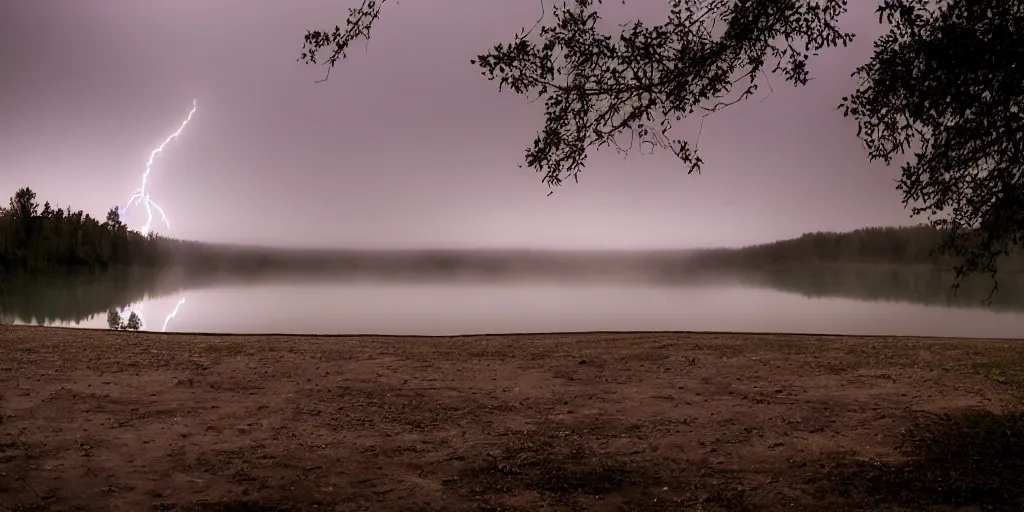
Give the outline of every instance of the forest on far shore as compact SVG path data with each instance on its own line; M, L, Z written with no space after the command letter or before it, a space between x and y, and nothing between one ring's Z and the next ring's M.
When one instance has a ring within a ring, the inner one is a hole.
M102 220L80 210L74 211L70 206L53 208L48 201L40 205L36 193L29 188L20 188L10 200L7 208L0 206L0 274L43 274L69 271L100 272L117 268L138 267L155 267L161 263L157 245L158 239L155 235L147 236L130 229L121 221L117 207L111 208Z
M722 248L697 251L689 260L689 266L695 270L754 270L792 264L848 264L859 265L926 266L950 271L958 262L956 258L939 251L945 236L943 232L929 225L922 224L917 226L895 227L870 227L847 232L822 232L808 233L796 238L738 248ZM1015 246L1000 262L999 268L1000 272L1019 272L1024 270L1024 250Z
M129 229L120 219L118 207L111 208L103 219L69 208L53 208L49 202L39 203L33 190L22 187L11 198L7 208L0 207L0 276L31 276L76 273L94 274L127 269L154 270L173 268L197 276L213 274L242 276L298 272L306 274L333 273L408 277L423 276L598 276L620 273L662 276L684 273L750 271L791 264L859 264L928 267L951 270L957 261L937 252L945 234L930 226L866 228L844 233L809 233L797 238L741 248L665 251L624 254L620 252L572 252L509 250L478 251L458 250L393 251L348 249L294 249L235 246L172 239ZM1014 250L999 267L1004 271L1024 271L1024 251Z

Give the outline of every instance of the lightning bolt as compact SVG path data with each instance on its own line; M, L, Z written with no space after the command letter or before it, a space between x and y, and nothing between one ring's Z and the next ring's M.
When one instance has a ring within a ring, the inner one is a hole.
M193 100L192 108L187 117L177 130L165 139L162 144L151 152L142 176L141 186L132 195L126 204L121 210L121 215L127 212L130 206L143 205L147 215L147 219L144 225L139 230L143 235L147 234L151 231L154 215L153 210L155 209L160 216L165 225L170 228L169 222L163 209L152 200L147 190L148 180L156 155L164 150L165 146L178 137L189 122L196 111L196 100Z
M162 329L162 332L166 332L168 324L177 314L180 308L185 302L185 298L183 296L176 304L172 312L165 318Z
M141 326L139 330L146 330L147 321L142 311L142 305L139 303L125 305L121 310L121 316L125 319L133 312L139 317ZM180 308L186 301L183 296L176 304L171 313L166 316L162 326L161 332L166 332L169 323L178 313Z

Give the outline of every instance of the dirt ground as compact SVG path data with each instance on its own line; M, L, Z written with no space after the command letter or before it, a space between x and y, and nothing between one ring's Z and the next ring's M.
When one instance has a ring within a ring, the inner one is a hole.
M309 510L427 511L597 511L1024 510L1024 346L1023 342L693 333L572 334L427 338L179 335L0 326L0 510L304 511Z

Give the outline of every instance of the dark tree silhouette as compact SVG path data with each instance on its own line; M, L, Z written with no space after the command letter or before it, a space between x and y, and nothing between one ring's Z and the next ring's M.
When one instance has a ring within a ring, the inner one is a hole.
M142 324L141 317L135 312L133 310L125 321L120 312L117 308L110 308L107 312L107 324L109 329L114 330L126 330L137 331L142 328Z
M136 312L132 311L129 315L127 321L122 328L122 330L127 330L138 331L141 327L141 319Z
M500 87L544 102L546 121L526 154L525 165L543 174L547 185L558 185L568 178L576 179L583 168L590 148L612 147L618 150L668 148L693 171L699 172L702 162L694 143L669 135L674 122L694 114L708 115L754 94L759 77L773 71L798 86L808 83L807 60L822 48L848 44L853 35L840 31L835 21L846 11L847 0L668 0L671 10L665 23L649 26L637 21L626 23L614 37L600 31L599 0L556 0L554 5L539 3L544 14L534 27L515 34L511 43L499 44L473 61L488 79L497 81ZM354 42L368 38L386 0L362 0L361 6L351 9L345 27L307 32L300 61L335 66Z
M107 324L109 329L116 330L120 330L122 323L122 317L119 310L115 307L113 307L108 309L107 316Z
M817 264L833 264L855 266L873 266L909 268L923 267L935 270L947 270L956 263L953 256L936 252L944 239L944 232L929 225L923 224L918 226L900 227L880 227L864 228L849 232L822 232L808 233L796 238L739 248L709 249L694 252L686 261L693 270L729 270L748 271L790 265L801 267ZM1000 268L1006 271L1018 273L1024 272L1024 251L1018 248L1003 257Z
M820 49L847 44L854 35L840 30L836 22L846 10L847 0L669 0L671 12L663 24L647 25L635 20L608 34L598 29L600 0L555 0L535 26L515 34L511 43L499 44L473 61L498 87L544 101L546 119L524 160L552 187L577 176L585 165L588 149L609 146L625 151L637 145L640 150L669 147L693 173L703 164L694 143L670 136L673 123L694 114L705 116L749 97L757 88L757 77L776 72L796 86L808 83L807 61ZM1024 190L1021 183L1022 89L1024 70L1022 0L881 0L878 20L889 23L891 30L877 41L873 59L857 70L861 87L839 106L858 120L870 157L889 163L909 149L912 162L903 165L899 187L915 215L930 213L932 223L948 234L942 248L960 257L956 270L957 280L980 269L994 275L1000 255L1021 242L1024 225ZM334 67L355 41L368 40L387 0L362 0L361 6L351 9L344 26L307 32L300 61Z
M10 200L8 208L0 208L0 276L11 274L39 274L72 270L95 272L124 267L155 267L167 261L162 254L163 239L154 236L145 236L136 231L130 231L121 220L116 207L110 209L104 223L81 211L73 212L70 207L53 209L48 201L40 209L35 192L28 188L20 188Z
M37 194L28 187L17 190L14 196L9 200L9 208L12 214L23 223L37 214L39 206L36 200Z
M856 118L870 157L890 164L908 154L897 186L915 215L927 214L934 225L947 233L941 249L957 257L957 281L974 272L988 272L995 278L999 261L1024 240L1024 2L1019 0L885 1L877 11L892 28L876 42L872 60L855 71L860 87L842 103L843 112Z

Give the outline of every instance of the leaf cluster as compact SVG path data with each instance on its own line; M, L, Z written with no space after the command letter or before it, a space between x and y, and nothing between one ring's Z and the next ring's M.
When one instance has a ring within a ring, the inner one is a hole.
M562 0L549 7L541 3L544 14L532 28L517 32L512 42L499 44L472 61L487 79L498 82L498 86L543 102L546 122L525 154L525 165L542 174L548 186L556 186L569 178L577 179L586 162L589 148L613 147L617 150L668 148L688 166L689 172L699 172L703 162L697 152L696 143L670 135L674 123L694 114L708 115L750 96L758 89L757 77L776 72L797 86L808 83L807 61L822 48L848 44L854 35L839 30L836 19L847 10L846 0L670 0L666 22L652 26L635 20L606 32L600 10L601 0ZM363 0L361 6L351 9L345 27L307 32L300 60L314 65L322 61L332 68L356 40L367 39L385 0Z
M998 260L1024 241L1024 61L1024 2L1004 0L884 0L878 8L879 20L890 25L890 30L875 42L873 58L854 72L859 88L842 102L841 110L858 121L858 134L865 144L870 158L890 164L905 157L897 187L914 215L927 214L933 224L948 233L941 249L960 260L955 269L958 280L973 272L986 272L995 277Z
M126 321L124 320L120 311L116 308L110 308L107 313L107 323L109 328L113 330L126 330L137 331L142 328L142 321L140 316L134 311L130 312Z
M89 272L98 272L120 267L154 267L160 262L159 243L161 238L152 232L145 235L129 229L121 220L117 206L109 210L104 220L70 207L53 208L49 202L39 204L35 191L23 186L11 197L7 208L0 207L0 274L40 274L64 270L79 270Z
M544 102L545 122L525 154L525 165L542 174L549 187L579 176L591 148L613 147L617 150L668 148L694 173L704 164L697 151L700 133L693 142L671 135L676 123L696 114L702 118L751 96L772 73L797 86L809 82L807 63L821 49L848 44L854 35L839 29L837 21L847 9L847 0L671 0L663 24L649 24L636 20L610 28L601 14L601 0L555 0L532 28L517 32L511 42L498 44L472 62L501 88ZM902 165L897 187L914 215L928 215L932 225L947 235L940 250L957 258L956 282L974 272L986 272L995 277L999 259L1024 244L1024 34L1024 0L878 0L879 22L888 25L888 32L875 41L873 57L854 72L859 86L840 106L843 114L855 118L870 159ZM307 33L300 61L316 64L324 53L326 65L333 67L355 40L367 39L387 0L364 0L351 11L345 27Z

